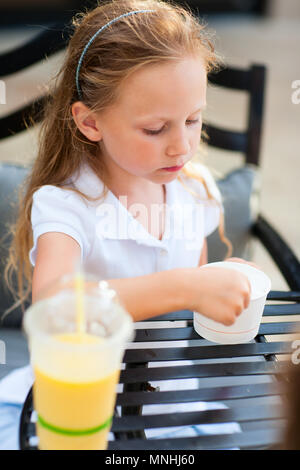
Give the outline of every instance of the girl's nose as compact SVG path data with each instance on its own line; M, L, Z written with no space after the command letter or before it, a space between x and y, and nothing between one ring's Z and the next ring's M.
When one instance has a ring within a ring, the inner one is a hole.
M182 130L172 133L171 137L168 143L166 152L168 156L175 156L175 157L188 155L190 151L190 145L188 137L188 134L186 130Z

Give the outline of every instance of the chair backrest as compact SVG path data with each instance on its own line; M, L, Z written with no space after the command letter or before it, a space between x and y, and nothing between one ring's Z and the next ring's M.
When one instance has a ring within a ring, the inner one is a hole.
M245 162L250 164L259 165L260 147L261 141L263 114L264 96L266 73L266 67L263 65L254 65L247 69L242 69L230 67L220 71L218 73L209 75L209 82L217 86L237 91L244 91L248 93L248 114L247 127L244 132L240 132L222 128L218 128L208 124L204 124L204 129L209 137L208 144L221 149L242 152L245 156Z
M68 33L66 32L63 24L50 25L46 30L39 33L23 45L0 56L0 78L6 76L16 73L32 65L37 63L59 51L64 49L68 41ZM32 116L37 122L40 117L46 97L42 95L40 98L33 100L14 112L6 116L1 117L0 122L0 140L25 130L32 125L28 118Z
M203 128L208 137L208 145L221 149L243 154L244 160L244 166L230 172L217 182L222 195L225 215L226 234L233 246L233 256L251 259L253 252L253 246L251 234L251 228L258 214L258 206L259 176L255 168L259 167L260 161L260 150L263 120L264 98L266 75L266 67L262 65L253 65L246 69L229 67L209 76L209 82L225 90L244 91L247 95L247 121L245 130L241 132L232 129L216 127L208 123L204 124ZM209 262L219 261L225 258L227 249L220 239L218 233L214 232L208 239Z

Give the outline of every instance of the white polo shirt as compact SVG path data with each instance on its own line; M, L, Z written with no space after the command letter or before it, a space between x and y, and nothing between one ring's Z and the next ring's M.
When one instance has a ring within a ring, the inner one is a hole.
M219 221L219 208L214 201L208 200L203 186L199 181L182 176L183 182L200 196L201 200L196 200L195 196L188 192L177 179L165 184L166 194L166 206L165 229L163 237L159 240L150 234L139 221L135 219L126 206L126 200L124 196L122 204L110 190L103 201L91 202L72 191L51 185L45 185L34 193L31 216L33 235L33 246L29 253L31 264L35 265L38 237L47 232L62 232L74 238L81 248L81 258L84 269L102 279L125 278L138 276L175 268L198 266L204 238L217 228ZM83 164L79 172L69 180L72 186L93 197L102 194L103 184L87 164ZM220 193L208 169L200 164L200 170L212 194L221 202Z

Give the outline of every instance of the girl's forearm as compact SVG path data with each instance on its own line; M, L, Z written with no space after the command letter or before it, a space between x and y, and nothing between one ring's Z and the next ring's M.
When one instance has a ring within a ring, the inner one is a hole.
M190 274L192 269L184 268L177 268L142 276L127 278L106 280L110 287L116 291L120 301L125 308L131 315L134 321L138 321L161 315L168 312L181 310L190 308L191 293L189 294L192 284ZM58 282L45 290L39 291L37 295L34 297L33 302L56 294L62 287L62 283ZM64 280L64 288L70 287L75 288L74 275ZM87 286L94 288L98 288L98 281L87 281Z
M108 280L109 285L116 291L122 304L131 315L135 321L139 321L160 315L169 312L189 308L188 296L189 280L189 270L184 268L178 268L132 278L116 279Z

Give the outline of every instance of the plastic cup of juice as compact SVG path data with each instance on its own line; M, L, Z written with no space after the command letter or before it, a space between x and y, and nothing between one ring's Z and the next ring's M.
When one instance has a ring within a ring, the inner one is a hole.
M251 341L257 335L259 328L267 295L271 288L271 282L268 276L262 271L248 264L233 262L222 262L210 263L204 267L219 267L223 269L234 269L240 271L248 277L251 287L251 291L250 304L237 318L234 324L230 326L226 326L207 317L198 312L194 312L194 328L197 333L204 338L210 341L221 344L237 344Z
M116 397L116 391L124 350L127 342L133 339L133 322L131 317L119 303L114 291L110 289L105 281L100 284L101 288L96 288L85 281L82 302L84 309L84 330L78 328L78 296L70 279L65 283L60 283L56 289L50 288L51 294L33 304L25 313L23 325L28 338L31 362L35 379L33 388L34 408L37 414L37 434L39 442L38 447L42 450L102 450L107 448L108 436L112 421Z

